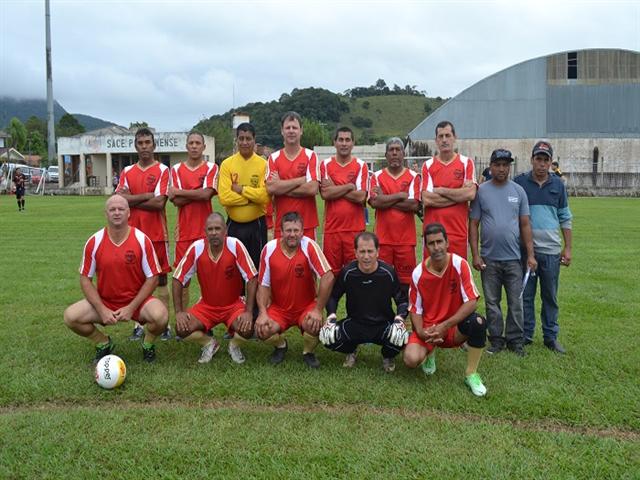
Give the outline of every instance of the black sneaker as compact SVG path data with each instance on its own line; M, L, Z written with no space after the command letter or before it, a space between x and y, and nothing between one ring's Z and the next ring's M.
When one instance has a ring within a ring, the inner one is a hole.
M554 352L560 354L564 354L567 352L564 348L557 340L553 339L545 339L544 341L544 345L549 349Z
M155 361L156 357L155 344L151 344L150 346L146 346L143 342L142 351L143 349L143 360L146 362L151 363Z
M100 359L107 355L111 354L115 349L115 345L109 336L107 344L97 345L95 348L96 352L94 360L94 364L97 364Z
M489 348L486 349L486 353L490 355L493 355L499 353L503 350L504 350L504 346L502 344L494 343L496 344L491 344Z
M285 341L285 346L283 347L276 347L273 352L270 358L271 363L274 365L280 364L285 359L285 355L288 350L288 342Z
M320 367L320 363L318 359L316 357L314 353L310 352L308 353L304 353L303 356L303 360L305 364L309 367L314 369L318 369Z
M139 325L134 327L132 334L129 338L130 341L139 341L143 339L144 335L144 330L142 326Z
M512 344L508 346L508 350L510 351L519 357L525 357L527 354L525 350L524 349L522 344Z

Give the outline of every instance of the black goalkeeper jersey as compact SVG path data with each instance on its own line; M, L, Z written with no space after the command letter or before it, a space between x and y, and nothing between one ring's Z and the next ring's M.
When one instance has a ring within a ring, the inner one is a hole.
M342 268L336 280L329 300L326 307L329 314L336 313L339 300L346 293L346 304L347 316L356 321L370 324L389 323L395 316L391 303L391 298L395 300L398 316L406 317L408 313L408 304L406 296L401 290L399 281L394 268L390 265L379 260L377 269L371 273L364 273L357 267L357 261L353 261Z

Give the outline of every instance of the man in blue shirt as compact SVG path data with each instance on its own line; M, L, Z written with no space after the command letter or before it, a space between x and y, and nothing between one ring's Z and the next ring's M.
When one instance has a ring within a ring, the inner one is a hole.
M526 248L525 264L533 271L537 270L534 254L527 196L522 187L509 179L510 166L513 161L511 152L504 149L493 150L490 161L491 180L484 182L479 186L477 195L471 205L469 235L474 269L480 270L486 309L488 334L491 345L486 352L490 354L498 353L506 347L520 357L525 356L523 328L523 311L520 293L522 284L521 245ZM500 303L504 287L507 299L507 316L504 322ZM481 237L481 252L478 248L479 226Z
M532 344L535 327L535 299L537 283L539 278L542 305L541 320L545 347L557 353L566 353L564 349L557 339L559 331L557 293L560 269L560 265L569 266L571 261L572 231L572 215L569 208L567 194L564 183L557 175L548 174L553 156L553 149L548 141L538 141L532 151L532 170L516 177L514 181L523 187L528 197L533 235L534 251L538 266L535 276L530 277L523 294L524 323L525 344Z

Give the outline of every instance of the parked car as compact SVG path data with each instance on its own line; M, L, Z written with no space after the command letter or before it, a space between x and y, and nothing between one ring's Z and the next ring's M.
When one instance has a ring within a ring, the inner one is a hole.
M57 166L49 166L46 171L46 181L53 182L58 182L59 178L59 167Z
M45 169L35 168L31 168L31 176L30 181L32 185L37 185L39 184L41 180L43 175L46 175L46 171Z

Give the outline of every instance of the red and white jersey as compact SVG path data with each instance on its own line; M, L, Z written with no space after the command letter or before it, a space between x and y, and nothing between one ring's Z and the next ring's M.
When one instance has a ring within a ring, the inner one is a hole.
M467 261L456 254L449 254L449 262L444 272L440 276L426 268L424 261L417 265L412 274L409 292L410 308L411 312L422 316L424 327L443 322L455 314L464 303L479 298L479 293L474 283L471 270Z
M154 196L168 195L169 177L169 168L159 162L155 162L143 170L138 163L125 167L121 173L119 183L115 193L120 191L123 187L127 187L131 194L135 195L145 193L153 192ZM129 225L141 230L153 241L168 241L166 216L164 210L151 211L131 206L130 211Z
M363 205L348 200L343 197L338 199L325 201L325 210L324 233L347 232L360 232L365 230ZM331 179L335 185L345 185L350 183L356 185L356 191L366 191L368 182L368 168L366 163L356 157L352 157L351 161L343 166L333 157L323 160L320 166L320 179Z
M381 244L416 246L416 234L414 213L393 208L375 209L376 221L374 230ZM407 167L399 177L395 178L385 168L376 172L371 176L369 188L369 198L373 199L377 195L374 191L375 187L380 187L382 193L386 195L404 192L408 193L408 199L419 201L420 176Z
M209 214L212 213L211 200L204 201L194 201L188 204L178 208L178 217L175 229L175 241L186 241L204 238L204 228L205 222ZM218 177L218 166L212 162L203 162L197 169L191 170L184 162L174 165L171 169L171 181L174 188L185 190L193 190L209 188L216 190Z
M299 248L292 257L288 257L283 250L278 239L272 240L266 244L261 253L259 281L262 286L271 287L272 304L286 311L297 312L308 306L316 298L316 286L315 279L331 271L331 267L317 243L303 235Z
M218 259L213 259L208 243L206 239L196 240L189 248L172 276L185 286L196 272L200 287L202 301L211 306L228 306L236 302L243 291L243 281L247 282L257 276L257 271L243 243L236 238L227 236L221 253Z
M129 235L120 245L113 244L105 227L89 238L84 247L82 263L79 271L81 275L91 278L97 274L97 289L101 298L110 303L124 306L129 304L139 292L146 279L161 274L161 269L151 241L143 232L135 228L130 228Z
M432 192L435 187L461 188L466 181L475 181L475 167L472 159L459 154L448 164L443 164L437 156L423 163L422 170L422 178L421 191L427 191ZM468 236L468 222L469 206L467 201L447 207L435 208L425 207L424 225L435 222L440 223L445 227L448 237L466 240Z
M281 180L287 180L301 177L305 177L307 182L314 181L319 181L319 167L316 153L303 147L295 159L289 160L286 156L284 150L279 150L271 154L268 159L268 164L265 179L269 179L271 174L276 172ZM285 195L276 195L273 200L276 213L275 232L279 238L281 219L283 215L291 211L296 211L302 216L305 229L318 227L318 219L315 196L301 197L293 197Z

